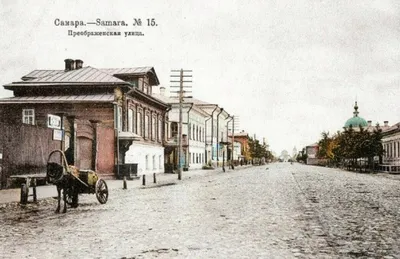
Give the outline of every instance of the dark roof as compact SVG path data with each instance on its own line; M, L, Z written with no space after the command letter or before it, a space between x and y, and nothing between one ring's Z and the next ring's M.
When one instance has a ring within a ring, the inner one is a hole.
M99 69L88 66L79 69L69 70L35 70L22 77L22 81L19 81L4 85L5 89L10 89L16 86L55 85L94 84L124 84L128 85L130 83L118 78L118 75L130 75L134 76L149 75L152 85L158 85L159 83L158 78L153 67L122 68Z
M391 132L395 132L400 131L400 122L398 123L397 123L389 127L389 126L385 128L382 129L382 130L385 135L389 135Z
M0 99L0 104L11 103L15 104L24 103L67 103L74 102L72 103L85 102L108 102L110 103L114 101L114 94L97 94L95 95L76 95L54 96L36 96L18 97L14 97L4 98Z
M138 67L134 68L111 68L99 69L105 72L113 75L122 74L128 74L143 75L154 69L151 67Z
M133 96L140 97L141 97L146 99L152 102L157 105L159 105L165 108L170 107L170 105L166 102L163 100L161 100L151 95L146 94L143 92L135 88L128 92Z
M51 74L47 76L43 77L39 77L28 81L31 82L42 82L46 83L51 82L51 83L58 82L63 83L61 82L85 83L125 83L124 81L113 76L98 69L89 66L84 68L67 71L63 73L58 73L51 75Z
M116 83L114 82L122 83L126 82L98 69L89 66L84 68L67 71L62 70L57 72L53 70L44 71L36 70L23 77L23 79L30 79L26 81L15 82L12 84L16 84L23 83L21 84L40 83Z
M134 68L113 68L99 69L109 74L116 76L131 76L129 75L135 76L144 75L148 75L150 74L149 78L150 76L151 85L159 85L160 83L156 73L153 67L138 67Z
M35 70L22 77L21 79L25 81L30 80L37 78L49 76L66 72L63 70Z
M234 137L244 137L248 136L248 133L246 132L237 132L239 133L234 133ZM231 137L232 137L232 133L228 133L228 136Z

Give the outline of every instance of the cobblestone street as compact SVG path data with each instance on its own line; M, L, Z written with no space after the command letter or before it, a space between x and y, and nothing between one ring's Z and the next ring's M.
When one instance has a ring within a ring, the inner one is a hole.
M28 204L24 209L15 203L0 208L0 250L3 258L216 258L400 258L400 203L399 178L355 173L334 169L285 163L277 163L269 165L225 172L206 173L189 178L190 172L184 172L184 181L161 182L143 187L111 190L109 200L106 205L100 205L94 195L81 195L79 208L68 210L67 214L55 214L56 200L52 198L40 200L39 204Z

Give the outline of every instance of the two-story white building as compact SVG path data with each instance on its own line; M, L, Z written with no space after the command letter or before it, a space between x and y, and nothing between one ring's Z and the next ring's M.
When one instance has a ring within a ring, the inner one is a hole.
M222 166L224 161L227 161L227 145L230 143L228 139L228 124L231 118L228 112L216 104L211 104L197 100L196 106L201 107L208 115L206 122L206 132L205 130L206 138L206 160L207 164L211 164L214 166Z
M223 162L227 159L227 149L226 145L227 139L227 121L230 116L224 109L215 104L210 104L194 98L184 98L182 106L182 150L181 161L183 170L200 169L204 165L209 164L221 166ZM154 93L152 96L169 104L172 107L168 114L169 121L168 124L168 139L165 144L165 170L171 172L178 169L178 137L179 115L179 99L175 97L168 97L165 92L165 88L161 87L159 93Z

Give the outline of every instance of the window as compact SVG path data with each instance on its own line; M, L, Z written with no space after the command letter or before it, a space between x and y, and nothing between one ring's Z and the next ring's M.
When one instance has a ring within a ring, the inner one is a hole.
M149 115L147 115L145 116L145 120L144 124L145 122L144 128L145 132L144 133L144 137L147 138L149 137Z
M129 82L133 87L138 88L138 79L131 79L131 81Z
M146 155L145 158L146 170L149 170L149 160L148 162L149 158L149 155Z
M122 119L123 121L122 116L122 107L118 106L118 122L117 126L118 124L118 129L121 130L122 130Z
M142 115L138 110L137 115L137 126L136 124L137 130L137 134L141 136L142 136Z
M398 157L400 157L400 142L397 142L398 152Z
M164 140L167 140L169 137L168 124L169 123L165 122L164 127Z
M152 140L156 140L156 118L154 115L152 118L152 123L151 136Z
M22 112L22 122L26 124L36 125L35 124L35 114L34 109L23 109Z
M142 78L140 78L138 83L139 91L140 89L143 93L144 89L143 90L144 87L144 83Z
M178 135L178 124L176 122L172 122L171 125L171 129L172 137L174 137Z
M202 142L202 130L200 126L199 131L199 141Z
M158 121L158 141L160 141L161 143L162 137L162 121L160 118Z
M162 166L162 158L160 154L159 157L159 169L160 169L164 168Z
M130 109L128 111L128 130L129 132L133 132L134 124L133 115L133 111L134 110Z
M393 156L392 149L392 143L390 143L389 146L389 152L391 158Z
M156 170L156 157L154 154L152 158L153 166L153 170Z

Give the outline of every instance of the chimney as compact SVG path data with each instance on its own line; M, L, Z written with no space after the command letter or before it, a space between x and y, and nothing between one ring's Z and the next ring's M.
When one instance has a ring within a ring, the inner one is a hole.
M161 86L160 89L160 94L161 96L165 96L165 87Z
M67 71L74 70L75 68L75 61L72 59L66 59L64 60L65 64L65 70Z
M388 125L388 121L384 121L384 126L387 127Z
M77 59L76 61L75 59L75 63L76 69L79 69L83 67L83 61L79 59Z
M368 127L371 127L372 126L372 122L373 121L369 120L366 122L368 123Z

